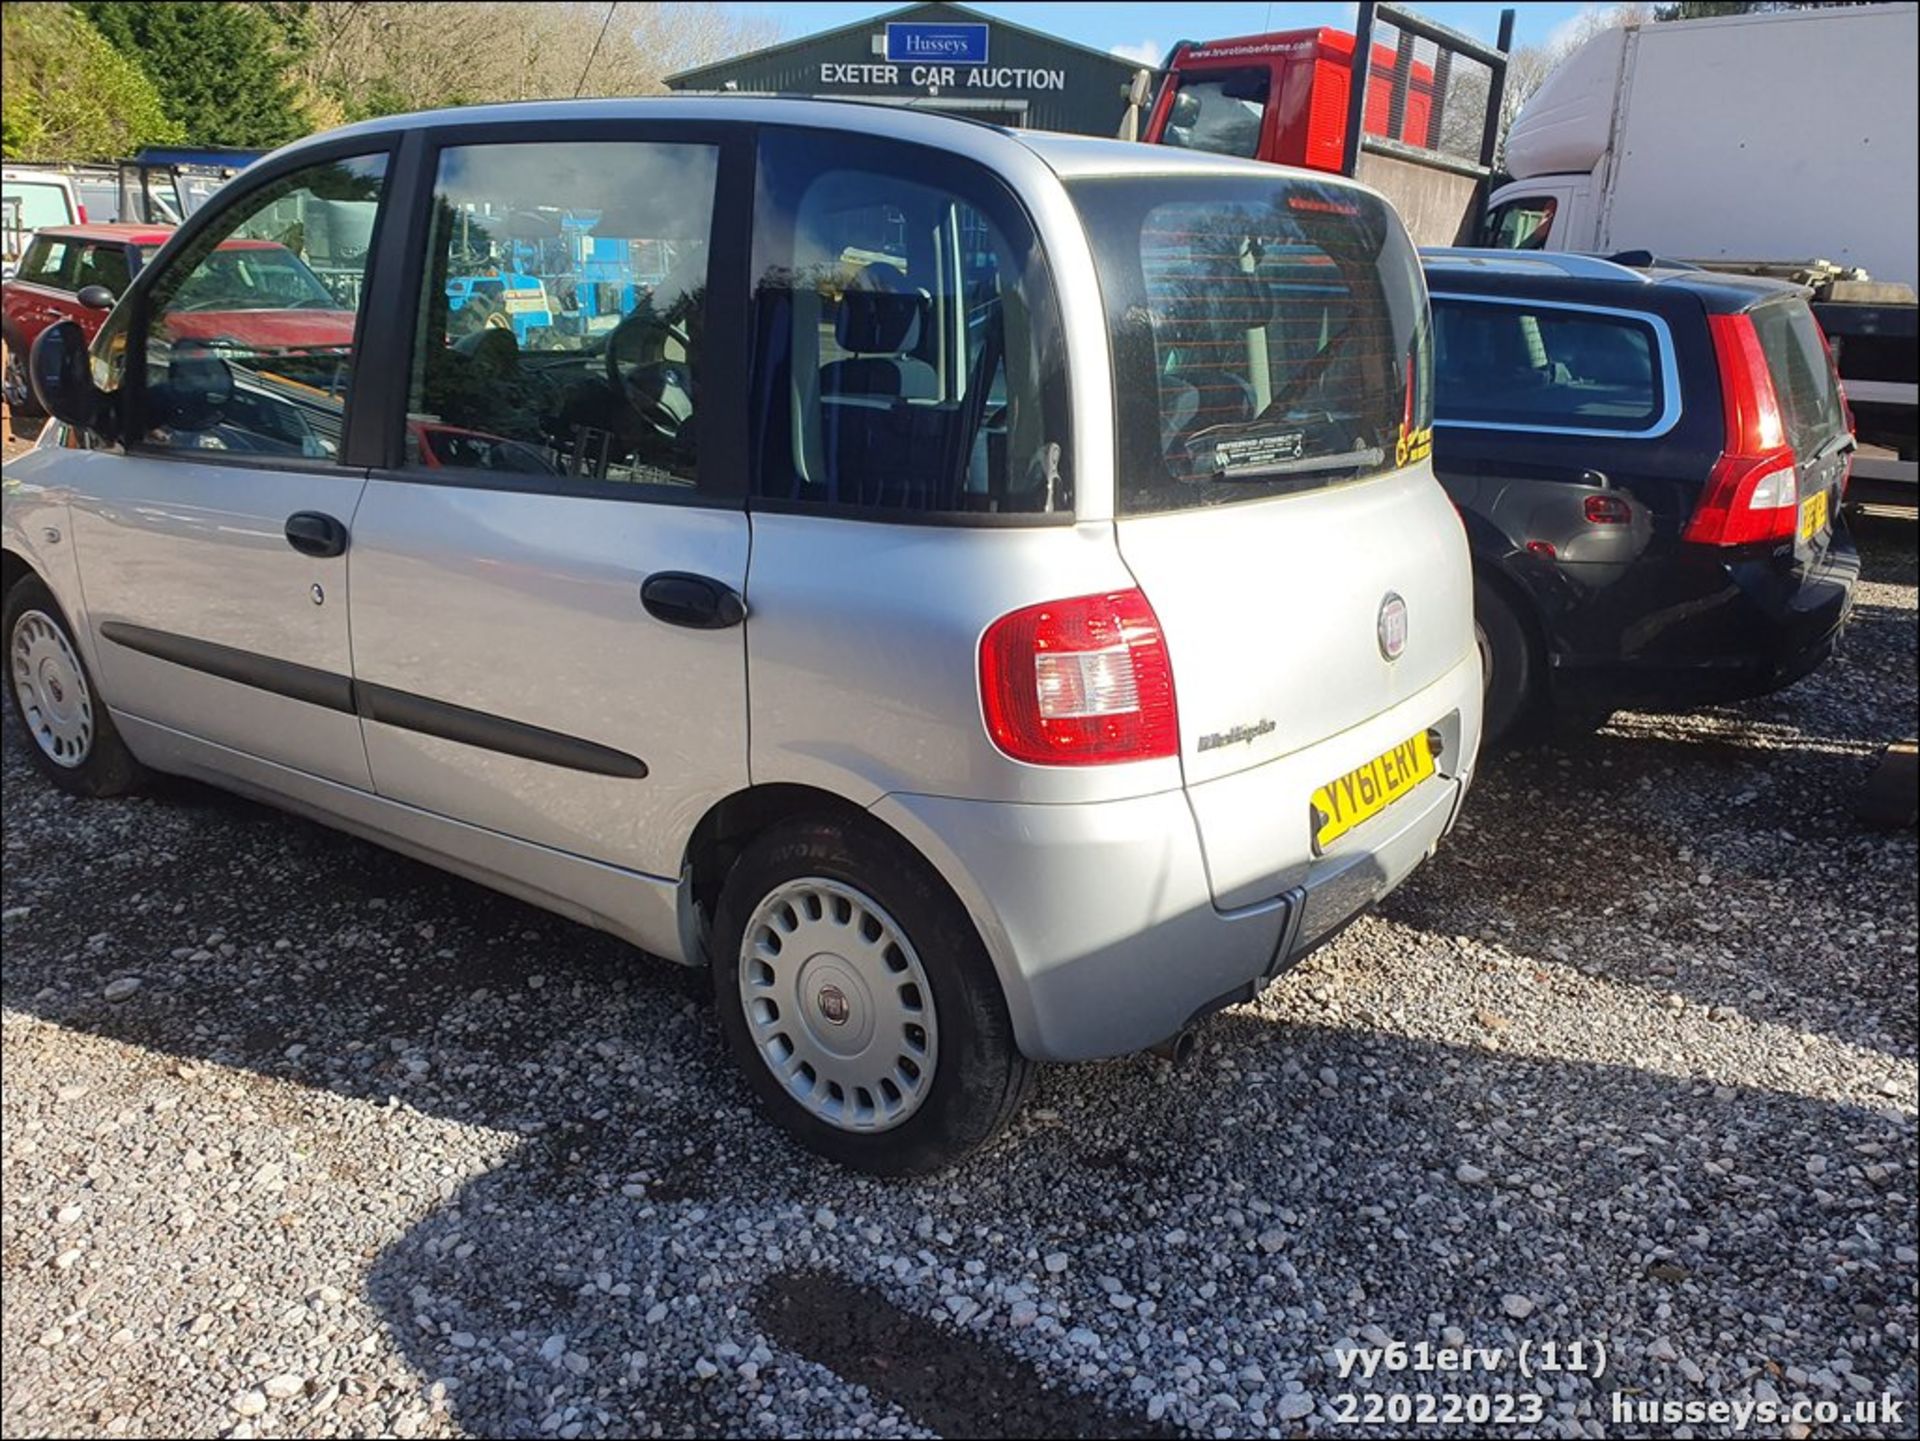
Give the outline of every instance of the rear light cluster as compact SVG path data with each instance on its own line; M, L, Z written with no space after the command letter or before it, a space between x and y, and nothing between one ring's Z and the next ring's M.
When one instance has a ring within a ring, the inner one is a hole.
M1171 668L1161 627L1145 596L1137 588L1034 605L1002 616L988 627L980 642L979 673L983 713L989 733L1000 750L1016 760L1043 765L1103 764L1173 756L1178 753L1178 725Z
M1725 447L1685 533L1685 540L1708 545L1732 547L1791 541L1796 533L1799 500L1796 456L1786 440L1781 408L1753 320L1747 315L1711 315L1708 319L1720 372L1726 430Z

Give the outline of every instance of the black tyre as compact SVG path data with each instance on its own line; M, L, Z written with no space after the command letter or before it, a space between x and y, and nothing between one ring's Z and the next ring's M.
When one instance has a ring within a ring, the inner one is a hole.
M5 334L6 357L4 375L0 377L9 410L14 415L22 418L39 417L43 412L31 389L28 366L29 356L27 349L19 344L17 335L9 329Z
M769 1114L807 1147L841 1164L885 1176L920 1173L945 1166L988 1141L1011 1119L1029 1090L1035 1066L1016 1049L1006 1003L983 945L963 909L927 864L878 826L854 818L783 823L754 840L736 862L722 890L714 930L713 984L721 1023L737 1060Z
M1514 736L1520 726L1534 715L1539 703L1537 654L1529 630L1499 588L1480 577L1475 583L1475 625L1484 671L1483 742L1492 743Z
M31 758L42 774L60 789L79 796L100 797L121 794L140 785L146 774L125 746L88 671L69 622L46 586L35 576L17 582L5 595L4 632L7 651L7 693L24 730Z

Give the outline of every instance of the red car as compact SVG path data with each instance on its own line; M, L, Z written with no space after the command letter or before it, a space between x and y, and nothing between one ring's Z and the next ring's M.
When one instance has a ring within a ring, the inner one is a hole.
M167 331L173 340L205 340L267 354L346 350L353 339L354 311L343 308L317 275L293 252L272 240L234 239L224 242L168 301ZM169 227L131 224L92 224L43 228L30 241L15 276L0 287L7 358L5 386L9 406L22 410L38 409L26 380L29 349L41 331L59 320L73 319L91 341L110 311L81 304L79 292L98 284L117 298L173 231Z

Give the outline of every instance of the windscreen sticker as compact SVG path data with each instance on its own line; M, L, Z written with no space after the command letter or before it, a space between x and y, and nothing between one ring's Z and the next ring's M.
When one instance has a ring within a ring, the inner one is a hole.
M1305 431L1287 431L1219 441L1213 448L1213 472L1218 475L1231 475L1237 472L1262 470L1280 462L1298 459L1305 453Z
M1410 430L1403 425L1396 446L1396 466L1401 467L1428 458L1431 452L1432 440L1432 426Z

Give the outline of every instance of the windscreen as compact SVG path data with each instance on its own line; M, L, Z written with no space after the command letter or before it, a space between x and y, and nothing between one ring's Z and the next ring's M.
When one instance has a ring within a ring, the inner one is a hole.
M1382 473L1426 457L1431 445L1431 366L1427 297L1417 258L1402 224L1381 199L1346 186L1298 179L1200 175L1083 180L1071 187L1096 253L1110 322L1119 422L1117 501L1122 514L1188 509L1289 493Z
M1223 72L1200 72L1175 75L1176 87L1161 143L1177 147L1250 158L1256 155L1271 81L1269 69L1261 67Z

